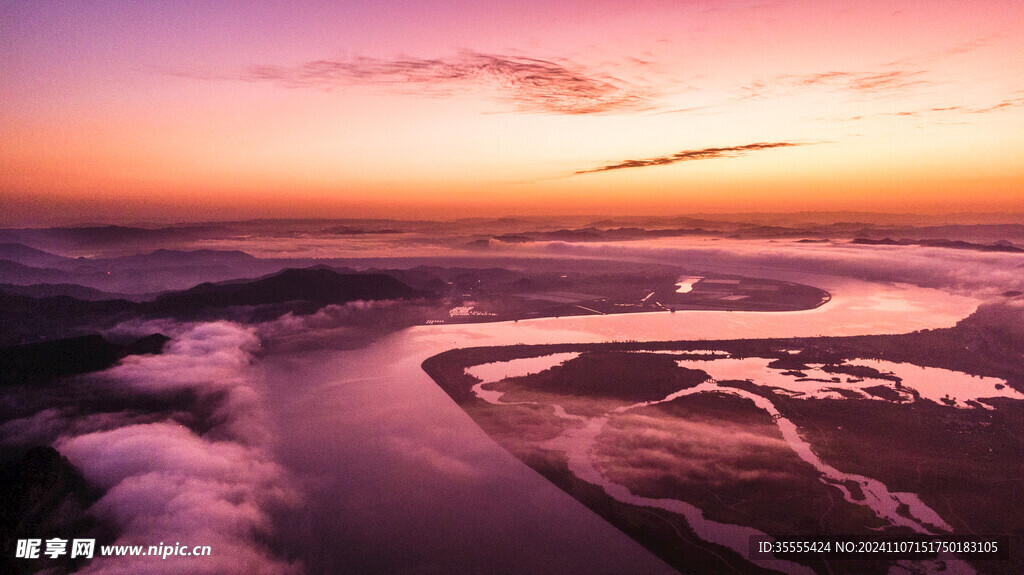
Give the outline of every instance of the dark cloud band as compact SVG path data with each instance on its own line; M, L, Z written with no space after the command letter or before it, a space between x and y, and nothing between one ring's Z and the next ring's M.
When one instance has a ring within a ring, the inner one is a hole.
M714 147L682 151L671 155L652 158L633 160L627 160L591 169L578 171L574 174L584 174L631 168L666 165L679 162L741 156L752 152L776 148L800 146L806 144L790 142L777 142L773 143L758 143L728 147Z

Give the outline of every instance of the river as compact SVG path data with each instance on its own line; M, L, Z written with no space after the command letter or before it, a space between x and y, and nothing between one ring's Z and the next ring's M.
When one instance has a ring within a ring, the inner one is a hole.
M278 460L299 478L307 495L302 509L277 516L283 552L302 560L310 573L620 573L624 572L671 573L675 571L500 448L419 368L425 358L455 347L541 343L672 340L896 333L951 326L974 310L979 300L915 286L871 283L821 275L814 283L834 294L830 303L813 310L780 313L704 311L553 318L513 322L412 327L385 337L362 349L279 353L260 361L269 393Z

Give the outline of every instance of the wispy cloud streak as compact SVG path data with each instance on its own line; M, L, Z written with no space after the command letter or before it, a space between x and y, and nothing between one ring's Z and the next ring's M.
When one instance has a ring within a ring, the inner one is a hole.
M966 107L962 107L963 111L974 114L983 114L993 112L1001 111L1022 106L1024 106L1024 97L1019 97L1017 98L1007 99L997 104L989 106L972 108Z
M578 171L574 175L609 171L623 169L666 165L680 162L711 159L736 157L763 150L806 145L802 143L788 142L776 142L774 143L757 143L738 146L724 147L712 147L694 150L686 150L671 155L645 159L627 160L591 169Z
M926 72L919 70L896 70L869 72L845 72L833 71L796 77L793 81L799 86L829 86L861 92L868 92L894 90L899 90L926 83L921 77Z
M839 119L843 121L856 121L875 116L885 116L922 119L945 124L938 119L948 115L958 114L962 115L966 114L977 115L1001 112L1017 108L1024 107L1024 97L1005 99L995 104L979 106L956 105L937 107L932 107L915 110L907 110L892 112L882 112L872 115L860 115Z
M578 64L521 57L465 52L455 57L447 59L408 58L391 60L361 57L349 60L317 60L294 66L256 66L243 75L244 80L256 82L273 82L293 88L311 88L328 90L349 85L374 84L404 90L414 85L418 93L438 97L450 97L469 87L479 87L498 91L500 99L511 102L519 111L566 114L593 114L649 108L651 94L612 76L589 70Z
M828 90L865 95L900 94L921 86L932 83L926 77L928 71L918 70L891 69L865 72L831 71L800 75L781 76L769 81L755 81L740 87L743 100L807 90Z

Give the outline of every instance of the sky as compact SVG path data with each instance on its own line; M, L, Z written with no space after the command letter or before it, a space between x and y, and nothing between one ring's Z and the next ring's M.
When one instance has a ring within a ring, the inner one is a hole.
M458 217L566 214L671 215L692 213L848 210L905 213L1024 212L1024 3L1017 0L868 0L844 2L822 0L425 2L377 0L338 2L84 2L4 1L0 8L0 226L82 222L185 221L256 217L384 217L445 219Z

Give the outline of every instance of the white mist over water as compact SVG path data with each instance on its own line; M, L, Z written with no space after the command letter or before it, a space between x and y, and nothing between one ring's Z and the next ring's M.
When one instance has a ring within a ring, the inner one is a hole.
M117 541L97 541L97 545L140 545L145 548L162 543L211 546L210 557L96 557L82 572L94 574L118 573L273 574L302 573L301 565L276 556L260 541L272 532L271 510L297 506L302 498L289 472L276 462L269 446L274 430L268 426L266 392L252 364L252 353L258 345L253 328L227 322L180 324L164 322L149 325L173 336L161 355L131 356L98 376L141 398L189 391L215 406L212 428L200 435L169 417L146 423L136 423L126 416L119 425L87 433L63 435L55 445L90 481L107 491L90 511L120 527Z

